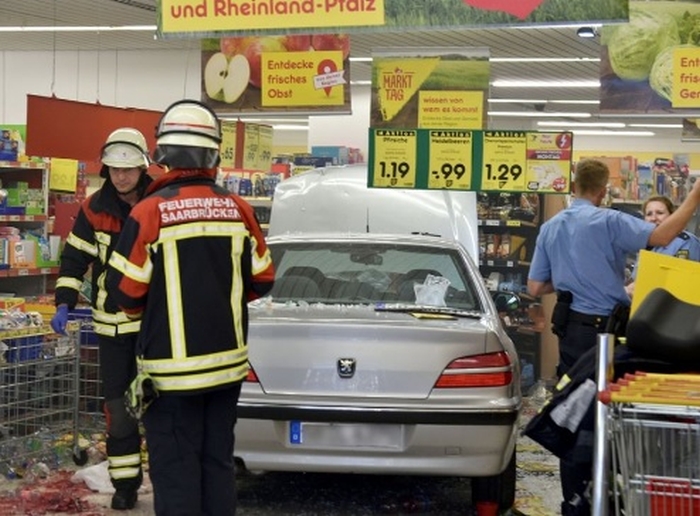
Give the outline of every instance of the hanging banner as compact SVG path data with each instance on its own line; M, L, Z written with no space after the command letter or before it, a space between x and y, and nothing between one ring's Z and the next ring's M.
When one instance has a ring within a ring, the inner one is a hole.
M570 23L608 23L628 20L627 0L387 0L157 0L158 38L204 38L224 35L279 34L283 28L286 33L369 32L402 31L412 29L482 28L486 26L540 25Z
M700 112L700 38L697 28L700 24L700 1L631 0L629 4L629 23L606 26L601 28L600 114L663 114L676 113L683 115Z
M314 35L296 35L249 37L228 37L217 39L206 39L202 41L202 101L220 115L231 115L244 113L269 114L346 114L351 112L349 65L350 42L347 34L318 34Z
M400 49L387 49L373 53L372 92L370 114L370 126L377 128L385 128L480 129L485 126L486 110L490 77L489 49L484 48L440 48L408 51Z
M544 193L570 193L573 139L571 132L499 131L472 130L381 129L370 129L368 184L370 187Z

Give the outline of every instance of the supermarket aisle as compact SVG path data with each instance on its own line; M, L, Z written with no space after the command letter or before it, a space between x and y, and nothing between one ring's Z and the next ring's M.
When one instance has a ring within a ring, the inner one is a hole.
M269 473L264 475L243 475L238 480L239 516L360 516L380 514L399 514L407 512L445 516L464 516L471 504L470 481L457 478L434 478L401 476L383 477L355 475ZM30 483L0 479L0 515L44 514L58 516L79 514L83 516L153 516L151 486L146 478L136 509L125 512L109 510L111 495L91 492L84 483L71 484L72 471L52 472L48 478ZM560 498L558 478L558 460L527 438L521 438L518 444L518 489L515 509L521 514L529 516L553 516L557 514ZM536 409L527 404L523 416L523 424Z

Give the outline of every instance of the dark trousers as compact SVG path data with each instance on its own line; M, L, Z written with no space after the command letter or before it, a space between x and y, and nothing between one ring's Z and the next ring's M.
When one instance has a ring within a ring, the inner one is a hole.
M109 471L113 486L117 489L138 489L142 481L142 472L140 456L141 440L137 421L125 411L124 394L136 374L135 349L136 333L112 338L98 335L100 369L102 390L105 402L104 409L107 425L107 437L106 441L107 453L110 463Z
M149 471L154 490L154 503L156 516L234 516L236 511L235 477L233 456L234 446L234 429L241 386L239 384L224 389L200 394L184 395L161 394L148 408L143 417L149 456Z
M563 498L562 511L563 516L586 516L590 514L590 507L585 498L585 492L592 477L593 457L582 453L578 450L573 450L572 452L560 458L560 478ZM568 322L565 337L559 339L559 364L557 368L557 375L561 378L576 362L584 353L597 345L597 335L604 330L591 325L575 322Z

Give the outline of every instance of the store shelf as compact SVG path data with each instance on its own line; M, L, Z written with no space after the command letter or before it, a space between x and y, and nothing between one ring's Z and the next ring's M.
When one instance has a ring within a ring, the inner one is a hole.
M509 268L528 267L530 266L530 262L518 260L500 259L479 259L479 267L494 267Z
M478 219L478 226L492 227L525 228L536 228L539 226L532 222L525 221L519 220L510 220L488 219Z
M0 215L0 223L13 222L46 222L49 218L45 215Z
M59 270L59 267L38 267L36 268L16 268L0 269L0 278L7 277L39 276L44 276L49 275L58 274Z

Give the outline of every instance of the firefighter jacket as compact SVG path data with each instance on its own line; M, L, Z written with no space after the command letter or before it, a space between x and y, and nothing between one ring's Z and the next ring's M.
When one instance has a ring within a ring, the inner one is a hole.
M109 258L117 242L119 234L131 208L129 204L121 200L112 182L108 178L101 188L85 200L82 204L61 255L61 262L58 279L56 283L55 305L66 304L71 309L76 307L85 275L92 266L90 296L95 334L114 337L118 334L134 333L138 331L139 323L128 318L112 300L105 287L105 273ZM143 173L137 187L142 197L152 180L147 174Z
M163 393L193 393L227 387L244 379L248 371L247 331L248 327L247 302L266 294L273 286L274 270L270 254L252 207L240 197L216 185L214 181L215 170L188 170L174 169L159 177L149 188L147 195L131 212L110 262L108 281L122 309L133 317L141 317L141 329L137 343L139 371L151 377L157 390Z

